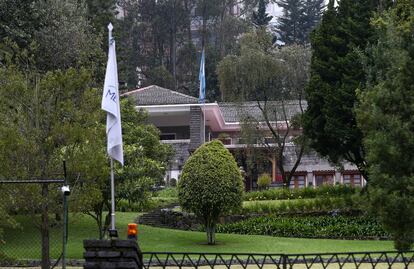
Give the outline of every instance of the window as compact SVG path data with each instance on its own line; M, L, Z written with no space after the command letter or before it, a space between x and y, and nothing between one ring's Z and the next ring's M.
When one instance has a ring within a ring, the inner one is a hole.
M304 188L305 186L305 175L294 175L290 183L290 188L296 188L294 189L300 188Z
M228 137L226 138L221 138L218 140L223 141L221 142L225 145L231 145L232 143L232 138Z
M160 140L175 140L176 138L176 134L174 133L166 133L164 134L160 134Z
M331 174L316 174L315 176L315 180L316 186L329 185L333 185L334 181L333 173Z
M359 174L344 174L343 177L343 184L345 185L354 187L355 186L361 186L361 175Z

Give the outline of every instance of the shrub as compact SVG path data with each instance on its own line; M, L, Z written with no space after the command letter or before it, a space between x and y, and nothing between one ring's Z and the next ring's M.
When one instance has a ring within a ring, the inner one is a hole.
M258 179L257 184L260 190L261 189L266 189L270 186L271 182L271 178L269 174L265 173L261 175L260 175Z
M192 211L198 217L203 221L207 232L208 244L215 244L215 232L216 224L220 215L236 210L241 209L243 189L243 183L241 174L233 155L227 150L219 140L215 140L201 146L189 158L184 166L178 186L178 190L179 202L184 210Z
M235 223L218 226L217 231L221 233L227 233L265 235L285 237L323 238L356 238L360 239L378 237L383 238L388 236L378 221L374 218L365 216L365 217L326 216L318 217L283 217L268 216L264 217L258 217Z
M149 200L144 203L128 202L127 200L123 199L122 199L116 202L116 211L127 212L139 212L146 211L151 208L151 201L149 201Z
M171 178L170 181L170 186L172 187L176 187L177 183L177 179L173 178Z
M164 189L156 192L155 191L154 196L162 198L178 198L178 192L177 188L169 187L168 187Z

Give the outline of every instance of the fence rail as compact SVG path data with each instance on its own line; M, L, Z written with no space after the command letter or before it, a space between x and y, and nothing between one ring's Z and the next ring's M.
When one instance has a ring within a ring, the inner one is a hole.
M414 269L414 250L407 252L364 252L342 253L291 254L262 254L240 253L191 253L169 252L143 252L143 269L156 267L167 268L196 268L201 267L212 268L216 267L225 268L252 268L301 269L308 269L355 268L360 269L375 268L379 269L386 268L395 268Z
M402 252L389 252L360 252L297 254L271 254L249 253L199 253L169 252L143 252L143 264L142 268L146 269L157 268L214 268L231 269L235 268L252 269L256 268L263 269L354 269L384 269L388 268L397 269L414 269L414 251ZM7 266L6 268L10 268L24 264L26 266L40 266L40 260L27 260L22 263L17 261L9 263L0 260L0 267ZM83 261L79 260L70 260L67 265L79 267L83 266Z

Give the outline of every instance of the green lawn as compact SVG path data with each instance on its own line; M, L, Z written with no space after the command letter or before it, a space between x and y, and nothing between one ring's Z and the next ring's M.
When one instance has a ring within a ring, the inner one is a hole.
M393 250L392 242L388 241L364 241L304 239L296 238L280 238L264 236L259 236L224 234L217 234L217 238L218 244L214 246L209 246L205 244L206 238L205 233L156 228L140 224L139 229L138 243L143 251L163 251L186 252L211 252L278 253L302 253L325 252L370 251ZM19 258L31 258L38 259L40 256L40 239L39 232L26 221L22 228L14 231L7 231L5 240L7 245L0 245L6 254ZM85 239L96 238L97 234L96 225L90 217L82 215L76 215L75 217L71 216L70 221L68 251L68 258L82 258L83 249L82 242ZM136 213L117 213L117 228L121 238L125 238L126 234L127 224L135 219L137 215ZM57 255L60 251L60 234L56 232L52 235L52 251Z

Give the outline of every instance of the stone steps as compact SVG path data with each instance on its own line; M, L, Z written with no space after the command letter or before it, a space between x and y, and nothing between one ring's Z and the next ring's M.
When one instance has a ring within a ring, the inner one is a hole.
M136 222L140 224L149 225L149 226L162 227L164 228L169 227L163 223L163 215L161 211L166 208L169 209L173 208L178 205L178 203L174 203L162 208L158 208L144 214L137 218Z

